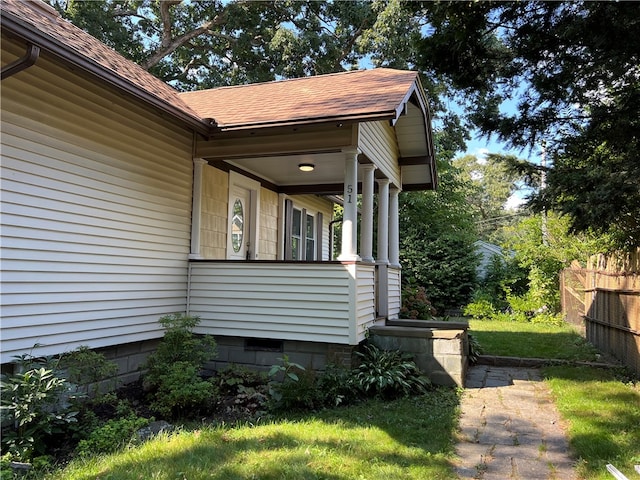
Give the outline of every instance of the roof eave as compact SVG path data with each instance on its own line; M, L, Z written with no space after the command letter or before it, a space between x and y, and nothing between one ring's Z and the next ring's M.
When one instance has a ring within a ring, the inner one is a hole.
M281 127L290 127L316 125L344 123L350 123L367 122L385 120L393 120L396 115L395 110L381 112L374 112L352 115L330 116L301 119L286 120L236 124L217 124L215 129L219 132L234 132Z
M183 110L168 103L164 100L140 88L133 83L115 74L109 69L84 57L47 35L35 30L17 17L3 10L1 14L2 20L2 28L21 38L38 46L42 49L70 64L100 78L107 83L168 114L191 127L199 133L206 134L210 133L210 126L207 121L191 115Z

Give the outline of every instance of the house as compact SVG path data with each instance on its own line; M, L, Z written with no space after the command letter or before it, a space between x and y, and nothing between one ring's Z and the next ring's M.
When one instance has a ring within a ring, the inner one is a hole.
M43 2L2 1L2 364L23 353L58 354L82 345L101 350L119 362L122 374L133 374L163 332L157 320L167 313L184 312L201 317L198 332L216 335L221 361L271 365L284 351L293 360L319 368L331 357L348 356L372 325L397 317L400 306L398 195L401 190L434 189L437 181L427 101L416 72L376 69L181 94L65 20ZM334 202L344 203L339 255L334 260L330 246ZM374 224L378 233L374 251Z
M481 240L474 242L474 249L479 259L479 263L476 270L478 280L482 281L485 280L489 272L490 265L497 259L500 261L504 261L504 255L501 247L497 245Z

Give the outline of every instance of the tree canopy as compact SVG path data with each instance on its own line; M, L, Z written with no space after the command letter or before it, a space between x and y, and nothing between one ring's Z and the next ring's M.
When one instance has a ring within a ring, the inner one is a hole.
M477 128L483 135L494 135L514 147L531 151L545 141L549 160L546 187L535 195L531 204L539 210L554 209L569 216L573 230L612 233L622 247L640 245L640 161L638 151L640 96L640 4L635 2L547 1L509 2L425 1L403 2L399 0L346 1L278 0L272 1L104 0L49 0L65 17L179 89L186 90L320 74L373 65L420 70L440 128L459 130L464 121L467 129ZM543 167L518 162L518 170L532 172ZM460 115L447 107L451 98L463 105Z

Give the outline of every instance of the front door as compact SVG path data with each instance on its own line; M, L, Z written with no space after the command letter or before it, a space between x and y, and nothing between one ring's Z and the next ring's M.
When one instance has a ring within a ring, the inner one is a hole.
M229 229L230 235L228 259L243 260L251 258L251 251L254 247L251 243L251 192L250 190L238 185L232 185L230 199L230 213L229 217L230 221Z

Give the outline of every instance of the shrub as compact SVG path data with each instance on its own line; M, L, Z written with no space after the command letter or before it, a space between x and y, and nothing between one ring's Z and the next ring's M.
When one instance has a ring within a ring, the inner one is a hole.
M282 365L273 365L269 371L269 375L272 379L269 383L269 394L271 402L271 407L275 410L282 410L311 409L318 406L320 396L316 384L316 379L313 371L308 371L302 366L296 363L289 361L288 356L284 355L281 359ZM280 381L277 377L281 377Z
M49 437L62 432L67 425L76 421L77 410L73 412L68 401L69 383L56 372L57 359L49 358L42 360L28 355L18 357L23 372L10 375L3 375L0 383L2 420L2 454L10 453L18 460L26 461L45 453Z
M118 365L114 362L107 360L104 355L96 352L90 349L86 346L81 346L72 352L63 356L60 362L60 367L65 370L65 375L69 382L77 385L79 390L87 394L93 393L90 390L93 385L94 393L97 393L99 389L99 382L114 377L118 372ZM115 381L108 387L115 388Z
M351 371L341 366L335 365L327 365L326 369L318 379L318 395L323 406L332 407L353 403L358 397L358 390L355 386L353 376Z
M198 317L173 314L162 317L159 322L167 330L156 351L148 357L146 364L147 372L143 378L144 387L151 392L151 406L157 412L168 417L194 415L210 405L216 390L212 382L202 379L199 374L205 363L216 357L216 346L214 338L208 335L198 336L193 333L193 328L200 322Z
M493 305L490 301L486 299L480 298L468 304L464 309L464 314L480 320L493 318L497 312Z
M167 371L157 377L158 384L151 403L150 408L161 415L168 418L180 418L193 416L202 411L206 411L213 403L216 392L216 388L212 381L206 380L199 376L196 367L187 362L179 361L167 367Z
M258 389L267 383L267 379L265 373L254 371L246 367L232 364L217 373L216 380L216 384L221 395L235 395L247 392L248 389Z
M380 349L374 345L370 344L364 346L362 352L356 352L360 359L360 365L354 370L354 384L364 395L385 398L393 398L401 396L407 396L414 393L422 393L426 392L430 384L429 380L424 377L409 355L398 351L389 351Z
M119 403L117 410L117 418L110 419L99 427L92 429L87 438L80 441L76 448L76 453L80 456L91 456L99 454L112 453L130 443L139 429L144 427L149 424L149 420L136 416L134 412L125 403Z
M410 285L405 287L402 293L402 306L400 310L400 318L417 319L429 320L436 314L436 310L432 305L427 296L425 288L421 286L414 286Z

